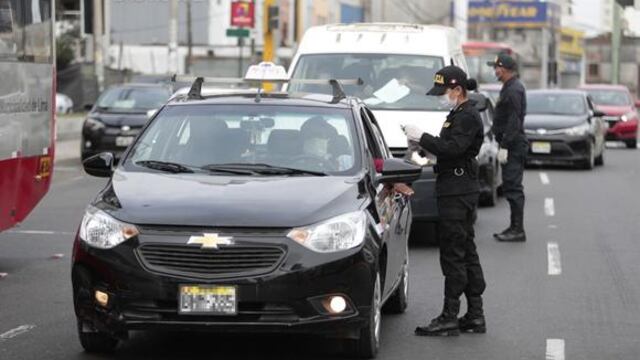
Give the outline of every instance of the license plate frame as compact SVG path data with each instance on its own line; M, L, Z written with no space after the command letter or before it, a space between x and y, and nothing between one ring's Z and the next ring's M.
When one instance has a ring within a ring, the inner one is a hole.
M180 315L198 315L221 316L236 316L238 311L237 287L233 286L223 285L183 284L178 287L178 311Z
M136 137L130 136L117 136L115 139L115 145L119 147L127 147L132 144L135 138Z
M531 149L532 153L539 154L551 154L551 144L550 142L540 141L535 141L531 143Z

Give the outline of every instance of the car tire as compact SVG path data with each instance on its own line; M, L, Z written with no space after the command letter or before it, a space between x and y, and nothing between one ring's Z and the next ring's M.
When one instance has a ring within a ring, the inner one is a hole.
M638 148L637 147L637 139L632 139L634 140L626 140L625 143L626 147L632 149Z
M582 169L588 170L592 170L594 168L595 164L595 147L594 142L590 143L587 159L583 160L582 159L581 165Z
M83 324L81 320L78 320L78 334L81 345L87 353L110 353L114 352L119 342L119 339L115 338L110 335L106 333L97 331L93 332L88 332L83 330Z
M496 184L496 178L498 175L496 170L492 165L488 172L491 178L486 180L490 184L490 188L489 192L485 192L481 194L480 199L480 205L488 207L494 207L498 200L498 187Z
M347 340L347 356L363 359L369 359L373 358L377 355L380 345L381 320L382 316L382 286L380 273L378 269L375 275L374 289L372 295L371 310L369 314L369 319L366 326L360 330L360 335L359 339L351 340Z
M383 312L394 314L400 314L405 312L408 306L409 278L409 265L408 246L406 252L405 262L403 265L401 279L397 287L392 296L388 299L383 308Z

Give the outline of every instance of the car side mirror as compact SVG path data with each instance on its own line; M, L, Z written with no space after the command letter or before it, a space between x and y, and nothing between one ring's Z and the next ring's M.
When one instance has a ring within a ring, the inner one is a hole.
M382 172L377 178L377 181L381 183L412 183L416 181L420 178L422 171L421 167L413 164L402 159L391 158L384 160Z
M151 119L158 111L160 109L150 109L152 110L148 110L146 114L147 118L147 119Z
M90 157L83 161L83 166L86 173L93 176L100 177L109 177L112 175L115 162L115 157L112 153L108 152L104 152Z
M86 104L85 103L84 108L86 111L91 111L93 107L93 104Z
M634 103L636 108L640 108L640 98L638 101L637 99Z
M593 112L593 116L596 117L602 117L606 115L605 113L599 110L594 110Z

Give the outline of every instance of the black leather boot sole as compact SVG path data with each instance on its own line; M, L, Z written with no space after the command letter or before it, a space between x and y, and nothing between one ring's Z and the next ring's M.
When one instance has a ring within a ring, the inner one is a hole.
M460 334L460 329L444 329L432 330L430 329L426 326L422 327L417 327L415 330L415 335L420 336L435 336L433 337L440 336L459 336Z

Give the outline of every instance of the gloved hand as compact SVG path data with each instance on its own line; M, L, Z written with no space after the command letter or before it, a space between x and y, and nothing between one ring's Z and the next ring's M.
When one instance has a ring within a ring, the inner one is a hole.
M402 128L407 137L409 141L418 142L419 142L423 134L423 132L418 126L410 124L402 126Z
M507 163L508 155L508 150L503 148L500 148L498 153L497 156L498 160L501 165L503 165Z

